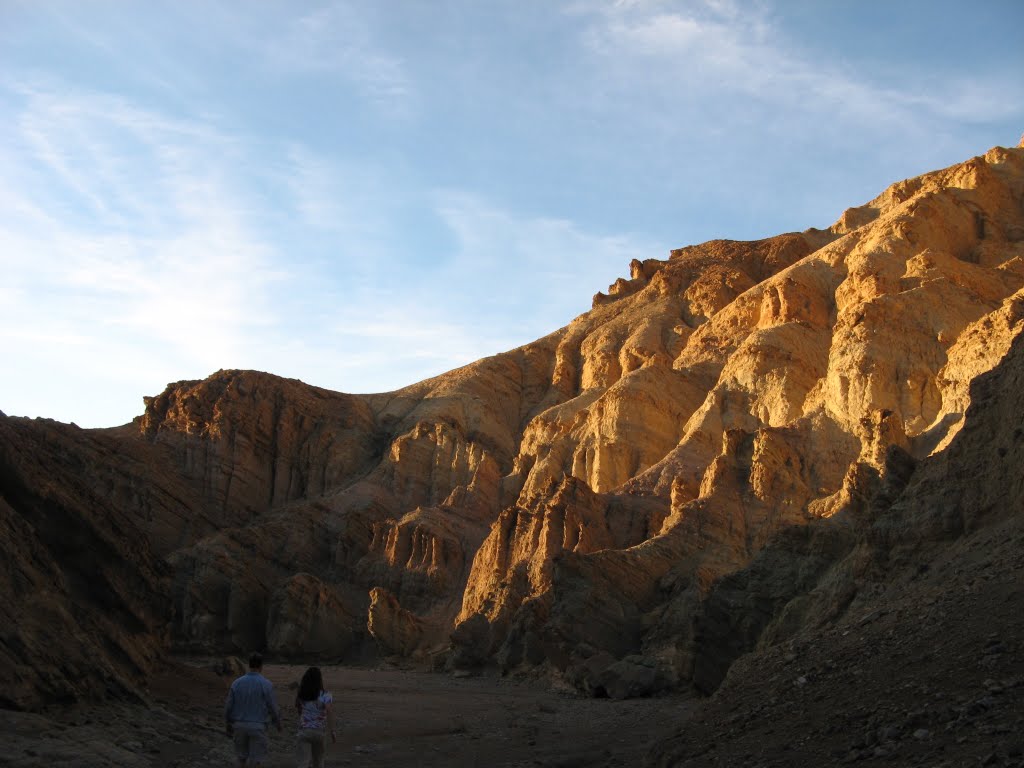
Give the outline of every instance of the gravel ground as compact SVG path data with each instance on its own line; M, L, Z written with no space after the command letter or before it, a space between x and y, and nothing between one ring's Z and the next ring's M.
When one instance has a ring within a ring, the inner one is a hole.
M651 739L663 734L692 711L695 701L687 696L625 701L585 699L535 683L490 677L455 678L450 675L403 670L323 667L326 686L335 694L338 742L328 748L327 766L423 767L524 766L636 766ZM230 678L220 678L192 662L170 664L151 684L149 705L106 703L38 715L0 711L0 737L6 746L0 764L13 766L148 766L154 768L233 765L232 741L223 733L222 706ZM282 733L271 730L271 751L266 768L293 766L295 715L289 706L304 666L268 664L264 671L274 684L286 719Z

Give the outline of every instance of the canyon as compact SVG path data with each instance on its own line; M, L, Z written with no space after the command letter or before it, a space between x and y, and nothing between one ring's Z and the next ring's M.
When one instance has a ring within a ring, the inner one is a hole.
M276 661L368 665L386 662L442 672L549 681L583 696L619 700L693 692L710 697L706 711L644 753L652 765L744 763L747 748L773 743L764 723L780 710L779 751L805 749L807 760L875 760L940 744L971 757L976 741L951 726L948 711L866 725L818 723L808 711L857 712L858 696L898 699L884 682L907 674L915 699L942 694L966 709L987 695L995 703L967 717L974 725L999 712L1006 731L989 734L997 760L1018 760L1024 671L1019 664L1024 436L1024 148L995 148L966 162L893 184L872 201L845 211L832 226L747 242L715 240L628 265L630 274L594 296L592 309L545 338L394 392L353 396L256 371L222 370L203 380L171 383L129 425L92 431L48 420L0 416L0 544L4 553L0 607L0 707L13 711L137 696L170 653L219 658L261 650ZM799 713L819 731L815 743L799 743L785 724ZM956 677L963 652L978 655L983 681ZM884 655L875 671L851 678L855 657ZM959 702L968 685L982 692Z

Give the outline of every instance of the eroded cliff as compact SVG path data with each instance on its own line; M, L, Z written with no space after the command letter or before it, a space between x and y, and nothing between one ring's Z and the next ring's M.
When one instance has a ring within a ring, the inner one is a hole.
M799 575L773 571L783 594L796 594L846 546L844 530L900 476L898 455L920 460L950 444L962 424L971 380L1000 361L1024 322L1024 220L1022 216L1022 151L997 149L967 163L894 185L867 206L846 212L832 228L752 243L711 243L675 252L667 263L635 269L627 291L622 283L567 329L564 339L579 339L579 394L537 415L525 428L523 444L508 484L523 488L476 556L459 621L485 617L492 632L472 634L513 665L545 659L586 689L607 689L608 677L641 676L649 690L694 678L713 689L721 675L695 667L705 646L734 642L736 626L695 625L715 584L746 567L780 532L814 521L831 520L830 530L788 535L792 545L823 553L822 563ZM551 483L561 474L577 478L598 493L574 536L539 537L536 530L563 524ZM637 536L607 536L612 519ZM539 517L546 521L509 527L508 520ZM715 662L724 671L730 657Z

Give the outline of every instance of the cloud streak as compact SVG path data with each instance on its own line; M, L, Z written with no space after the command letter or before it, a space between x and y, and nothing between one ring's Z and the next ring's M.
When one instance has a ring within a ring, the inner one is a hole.
M184 373L206 373L244 355L258 329L273 321L272 286L284 278L273 254L246 218L244 198L215 159L230 154L228 141L203 126L173 121L100 94L37 87L17 89L22 107L7 129L5 145L26 151L3 151L2 166L12 171L1 186L0 197L13 203L0 218L1 261L10 280L0 314L4 343L15 355L40 356L39 338L62 342L52 349L51 369L63 368L65 377L129 375L140 396ZM33 403L32 375L6 381L5 399L28 399L24 411L46 413L42 403Z
M447 190L436 193L435 204L438 214L453 234L456 243L450 260L438 275L438 281L468 305L467 322L474 316L486 317L504 304L521 304L528 295L532 322L520 324L521 329L537 330L537 319L542 318L542 327L553 330L567 323L571 317L589 309L591 296L608 282L627 272L630 260L660 255L653 241L637 236L591 234L567 219L518 215L495 206L479 196L464 192ZM480 295L479 285L493 286L496 290Z
M402 58L383 49L375 39L371 26L364 17L364 8L352 2L332 2L312 9L299 17L288 20L281 34L272 38L261 38L254 41L265 57L268 68L274 73L303 74L328 74L342 78L351 83L377 107L396 116L407 116L415 106L415 88Z
M778 109L789 109L797 122L807 113L834 113L836 119L848 126L852 122L876 125L920 120L928 113L945 118L973 120L1001 119L1014 113L1016 108L1005 99L1009 82L982 85L962 80L944 84L937 92L927 93L914 86L903 88L873 83L838 60L810 59L776 24L766 4L753 4L740 13L735 4L726 0L709 0L686 5L682 10L676 4L640 1L574 8L589 22L583 35L584 44L606 68L624 86L645 88L675 95L677 103L685 105L695 97L720 99L723 89Z
M141 395L157 393L167 381L202 377L221 367L256 368L351 392L393 389L545 335L588 307L592 291L624 271L631 258L650 256L650 249L624 238L591 235L566 219L523 216L464 189L406 189L388 169L324 156L297 141L275 144L231 134L201 121L172 118L102 93L77 90L57 82L7 87L15 118L0 130L0 167L10 171L0 183L0 265L10 277L0 291L0 338L9 357L24 364L2 383L0 406L9 412L47 415L93 427L125 422L138 413ZM90 386L111 404L93 406L95 421L53 405L57 380L72 388ZM425 229L437 235L425 243Z

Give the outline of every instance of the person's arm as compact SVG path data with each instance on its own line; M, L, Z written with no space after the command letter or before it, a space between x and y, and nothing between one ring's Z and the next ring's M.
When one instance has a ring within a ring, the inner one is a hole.
M268 708L273 722L279 732L282 730L281 713L272 684L267 680L264 689Z
M225 724L225 732L229 735L231 735L233 731L232 715L234 694L234 687L232 686L229 690L226 698L224 710Z
M333 707L331 703L326 703L326 725L329 732L332 743L336 743L336 733L334 725L333 711Z

